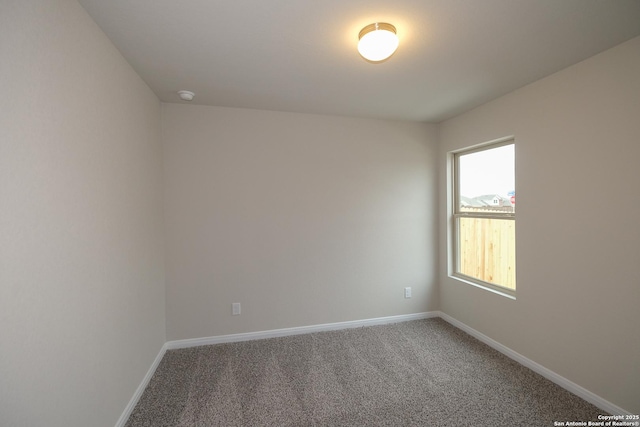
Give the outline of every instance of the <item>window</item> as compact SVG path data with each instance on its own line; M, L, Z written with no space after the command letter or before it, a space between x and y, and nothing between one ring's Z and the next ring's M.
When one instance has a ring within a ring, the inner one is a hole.
M453 202L453 277L511 296L515 296L516 283L515 254L515 144L512 138L453 153Z

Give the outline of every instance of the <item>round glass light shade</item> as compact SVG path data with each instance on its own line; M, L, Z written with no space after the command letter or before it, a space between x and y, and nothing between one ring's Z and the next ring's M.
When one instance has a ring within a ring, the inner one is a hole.
M358 52L366 59L373 62L379 62L391 56L397 48L399 42L396 33L396 29L393 25L386 23L376 23L365 26L360 32L359 35Z

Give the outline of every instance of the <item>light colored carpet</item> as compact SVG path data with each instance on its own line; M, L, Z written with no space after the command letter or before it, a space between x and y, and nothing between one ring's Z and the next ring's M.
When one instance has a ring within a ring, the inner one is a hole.
M428 319L387 325L168 351L128 421L126 427L195 426L516 426L553 426L554 421L596 421L600 410L440 319Z

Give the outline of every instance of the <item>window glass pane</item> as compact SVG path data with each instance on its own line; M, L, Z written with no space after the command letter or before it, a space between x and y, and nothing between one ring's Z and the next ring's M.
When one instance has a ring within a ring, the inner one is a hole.
M458 209L462 212L480 212L513 213L515 209L515 180L514 143L473 153L459 155L459 186Z
M458 220L458 229L459 273L480 280L496 285L515 290L516 281L515 270L515 220L505 219L471 218L461 217Z

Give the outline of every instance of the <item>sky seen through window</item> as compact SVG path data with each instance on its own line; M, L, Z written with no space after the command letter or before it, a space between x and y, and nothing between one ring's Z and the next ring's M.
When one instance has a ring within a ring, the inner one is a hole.
M459 156L459 174L460 196L471 198L487 195L498 195L507 198L515 192L515 180L514 159L515 153L514 144L510 144L492 149L480 151L475 153L466 154Z

